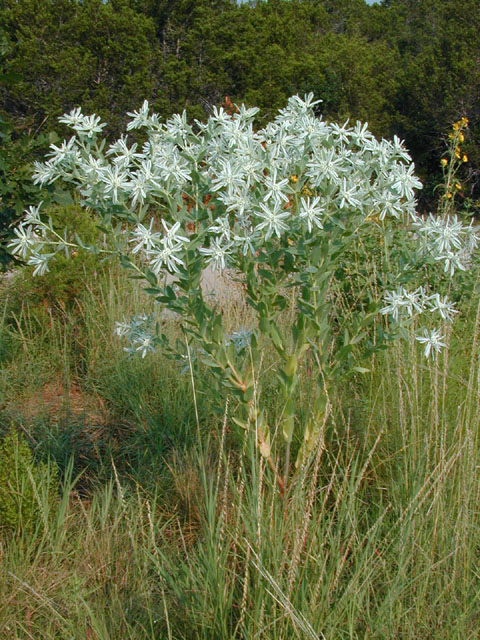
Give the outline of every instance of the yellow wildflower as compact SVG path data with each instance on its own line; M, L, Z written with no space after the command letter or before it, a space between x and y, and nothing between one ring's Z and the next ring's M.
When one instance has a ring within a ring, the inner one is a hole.
M463 162L465 163L468 162L468 156L465 154L463 154L462 161Z
M446 167L448 164L448 159L446 158L442 158L440 162L443 167Z
M455 187L457 190L461 190L462 189L462 185L458 182L456 184L455 182Z

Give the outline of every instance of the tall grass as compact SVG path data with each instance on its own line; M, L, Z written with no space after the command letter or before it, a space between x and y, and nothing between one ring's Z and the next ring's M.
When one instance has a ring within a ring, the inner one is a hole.
M271 473L248 434L240 434L231 419L234 408L197 380L194 393L189 375L160 354L140 360L127 358L113 334L114 321L142 310L149 303L132 290L123 275L112 269L79 299L75 311L50 310L48 323L28 300L6 312L0 328L2 367L0 382L2 398L1 420L5 429L13 420L29 437L37 457L55 457L63 474L60 500L52 501L48 481L29 476L43 521L29 533L3 534L0 540L0 637L19 639L253 639L285 640L299 638L339 639L466 640L480 637L480 482L480 433L478 399L480 392L480 308L474 298L448 337L448 347L437 361L425 362L417 345L401 344L371 360L369 374L330 392L330 415L323 425L319 446L297 475L285 499L280 496ZM65 381L65 403L53 413L39 403L35 415L22 413L22 407L36 390L59 376ZM69 409L68 389L72 381L105 408L103 423L96 423L92 411L76 414ZM305 369L300 397L308 404L313 372ZM277 409L273 385L265 384L270 413ZM224 402L225 414L219 417L213 409ZM197 439L196 405L201 437Z

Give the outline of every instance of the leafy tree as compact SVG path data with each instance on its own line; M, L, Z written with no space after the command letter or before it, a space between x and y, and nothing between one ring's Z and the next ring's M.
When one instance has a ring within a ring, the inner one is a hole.
M129 109L142 97L150 97L156 93L155 71L157 66L155 33L151 19L133 9L127 0L115 0L105 3L100 0L53 0L46 2L35 0L25 0L20 3L10 0L4 0L0 21L9 35L12 46L11 61L13 70L22 75L22 80L3 97L3 108L20 121L41 121L46 117L51 119L80 104L86 112L97 112L115 128L120 125L121 113Z
M480 56L478 47L480 16L480 4L474 0L446 0L439 2L432 0L387 0L382 10L389 14L390 28L385 40L399 51L402 62L399 78L399 86L395 103L395 116L391 125L406 141L419 167L419 172L427 184L426 195L432 194L433 187L441 181L438 159L444 148L442 137L452 123L462 116L468 116L470 123L470 144L468 150L473 174L478 173L480 159ZM477 197L480 184L479 176L474 176L472 195Z
M50 143L55 142L56 138L55 133L35 135L31 132L18 130L9 119L3 118L0 114L0 269L4 270L15 259L7 249L7 244L13 234L13 228L16 222L20 219L25 208L29 205L36 204L40 200L42 191L34 185L31 179L32 172L30 163L35 154L44 154ZM3 87L16 86L21 80L21 76L12 71L4 61L5 56L8 50L8 45L4 34L0 32L0 82Z

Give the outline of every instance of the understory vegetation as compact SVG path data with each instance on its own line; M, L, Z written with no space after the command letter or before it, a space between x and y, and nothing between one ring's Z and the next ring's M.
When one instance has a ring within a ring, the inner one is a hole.
M371 359L368 372L334 390L331 418L324 425L315 455L283 498L253 439L231 421L229 400L217 397L199 374L192 383L190 371L156 353L131 358L113 334L115 319L148 308L149 299L113 266L94 267L71 261L74 276L92 282L71 303L60 294L55 304L38 297L36 289L48 286L49 275L34 279L23 271L2 284L3 319L0 332L2 431L9 439L10 488L19 495L16 515L3 530L0 552L0 636L8 638L139 638L356 638L463 639L479 637L479 418L480 314L476 280L471 280L445 349L436 360L425 360L420 345L401 343ZM273 371L278 355L266 352L262 372L271 416L278 410ZM300 406L312 404L314 362L305 362L298 391ZM245 311L237 304L224 307L226 322ZM166 319L167 330L176 333L175 320ZM35 461L24 455L26 444Z

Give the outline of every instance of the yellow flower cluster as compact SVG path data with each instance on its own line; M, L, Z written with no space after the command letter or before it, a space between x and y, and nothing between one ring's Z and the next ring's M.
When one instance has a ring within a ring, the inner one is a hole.
M454 123L453 122L452 129L455 131L457 131L467 127L469 122L468 118L464 117L462 117L462 118Z
M444 193L443 197L453 202L456 194L462 195L462 184L456 178L456 173L461 165L468 162L468 158L467 154L463 152L461 146L465 141L465 135L464 131L468 128L468 118L464 117L453 123L452 128L448 135L450 142L447 156L441 158L440 163L444 172Z
M464 117L453 123L451 132L447 136L452 142L450 149L450 153L452 158L454 157L462 163L468 162L468 158L467 154L463 153L460 145L465 142L465 136L463 130L468 128L468 118ZM446 168L449 163L449 157L443 157L440 162L442 168Z

